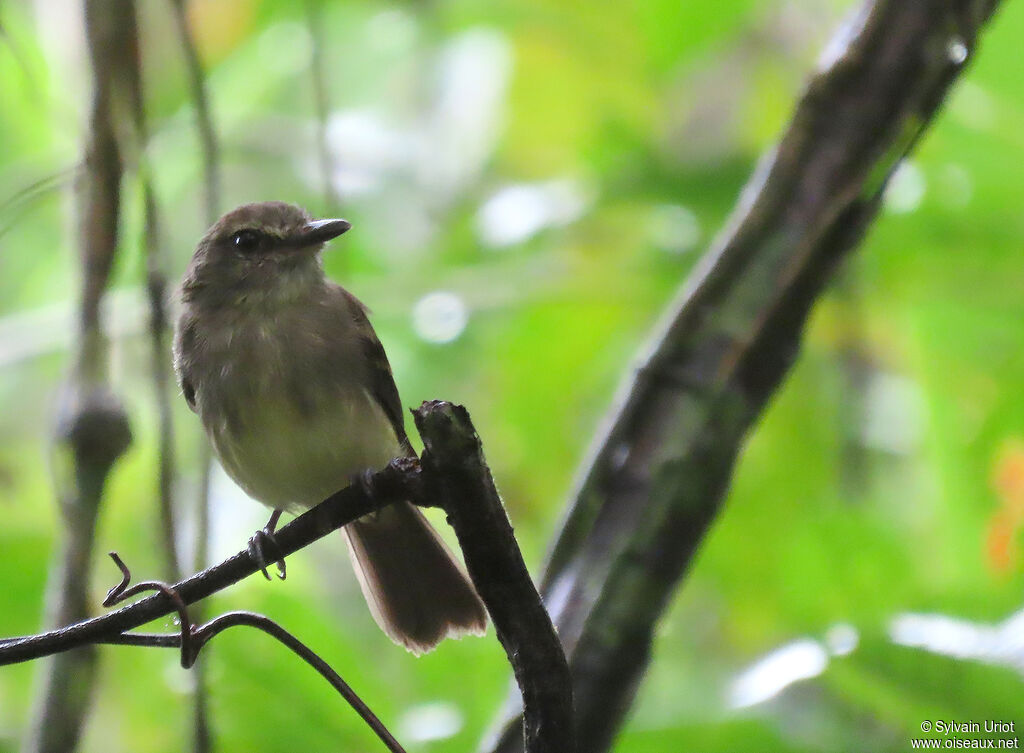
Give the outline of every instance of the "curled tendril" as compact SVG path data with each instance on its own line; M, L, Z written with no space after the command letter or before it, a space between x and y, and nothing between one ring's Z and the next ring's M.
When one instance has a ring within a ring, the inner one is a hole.
M214 637L228 628L236 626L249 626L260 630L279 641L314 669L335 688L392 753L405 753L404 749L367 705L328 663L288 631L266 616L246 611L234 611L223 614L198 627L191 623L186 603L172 586L158 581L142 581L130 587L131 572L115 551L110 556L121 572L122 580L109 591L102 604L108 608L144 591L159 591L171 600L178 614L181 627L180 634L142 634L126 632L105 642L146 646L181 647L181 666L187 669L194 665L202 648Z

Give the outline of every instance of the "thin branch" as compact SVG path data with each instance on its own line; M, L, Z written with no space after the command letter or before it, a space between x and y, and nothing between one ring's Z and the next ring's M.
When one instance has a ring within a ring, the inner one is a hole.
M324 39L323 0L306 0L306 19L311 41L311 52L310 71L316 120L316 136L318 160L321 174L325 216L332 216L339 202L333 179L335 169L334 160L330 150L327 134L327 128L330 106L324 56Z
M175 517L174 491L176 480L176 471L173 414L168 374L169 369L167 336L168 328L166 307L167 281L160 252L159 221L152 183L147 176L143 180L143 194L146 235L146 287L149 306L150 368L158 414L158 462L157 485L161 540L168 576L175 580L180 579L182 571L177 552L177 527Z
M158 581L145 581L129 587L131 576L129 569L115 552L109 554L122 573L122 581L109 591L103 605L109 607L146 590L156 590L171 600L178 614L181 630L178 634L123 634L104 643L180 648L182 668L188 669L195 666L202 648L217 635L230 627L247 626L256 628L270 635L287 647L328 681L393 753L406 753L402 747L373 712L335 670L315 652L278 624L266 616L246 611L235 611L223 614L198 628L193 625L187 607L173 588Z
M337 672L311 649L282 627L263 615L244 611L233 611L221 615L191 631L192 649L197 652L214 637L230 627L247 626L257 628L270 635L291 650L329 682L393 753L405 753L404 749L374 713ZM104 644L149 647L182 648L182 634L150 634L129 632L99 641Z
M162 549L164 553L167 576L177 581L181 576L181 568L178 558L173 494L175 482L173 415L171 406L168 375L169 369L167 338L168 325L166 307L167 278L161 247L161 228L155 188L147 151L149 136L143 91L142 67L137 21L128 25L132 36L129 52L126 56L130 64L120 71L125 86L133 130L131 142L133 162L141 184L144 222L144 250L147 296L149 307L150 365L158 416L158 464L157 485ZM135 0L131 0L132 18L136 19Z
M306 0L306 19L311 41L310 73L313 92L313 100L316 123L316 141L317 159L322 181L323 210L322 215L328 217L337 216L341 200L334 181L334 176L337 169L336 161L331 151L328 135L328 124L330 112L330 106L324 44L323 0ZM344 277L345 271L344 267L349 257L345 254L340 254L336 259L336 264L341 263L342 267L336 267L337 272Z
M82 169L82 164L76 163L56 170L31 182L18 190L0 203L0 238L7 234L24 216L34 208L35 203L50 193L63 188L78 178Z
M140 179L143 199L146 288L149 311L150 367L158 419L158 449L157 488L160 542L164 556L166 576L173 581L181 580L183 570L178 555L179 540L175 504L176 469L173 412L171 401L167 303L167 277L162 249L161 226L150 161L147 156L149 137L143 92L142 65L138 41L138 27L134 24L132 64L122 74L125 79L134 129L135 166ZM207 753L213 749L210 725L205 670L202 663L195 667L192 695L193 716L192 753ZM196 529L196 555L204 559L208 532L208 516L206 495L200 494L201 511Z
M405 753L403 748L374 713L351 688L336 671L311 649L282 627L265 616L243 611L235 611L221 615L195 630L194 636L197 642L196 650L227 628L238 626L248 626L256 628L270 635L287 647L328 681L351 706L364 721L393 753Z
M195 504L196 517L195 526L196 531L192 561L192 567L195 572L206 568L209 557L210 505L210 487L213 469L213 450L204 432L200 436L199 456L198 460L199 474Z
M550 618L529 575L483 453L482 447L465 407L441 401L424 402L413 414L425 447L422 460L427 499L443 507L456 534L472 581L487 607L520 688L525 710L520 737L528 753L571 753L575 750L572 689L567 662Z
M211 225L217 220L221 203L221 185L219 163L219 149L208 97L202 63L188 21L185 0L170 0L186 64L192 100L196 110L196 122L202 153L204 177L204 207L207 224Z
M204 182L204 212L207 225L212 225L218 217L221 204L221 185L219 147L208 95L205 75L193 35L189 25L185 0L171 0L171 5L187 70L191 97L196 111L196 125L201 146ZM196 518L193 562L196 570L204 567L207 559L209 532L209 487L213 464L212 451L204 434L200 438L200 482L195 502ZM201 662L196 668L194 708L193 753L205 753L213 748L206 698L205 667Z
M854 23L837 38L836 53L811 80L781 141L765 158L742 195L729 225L686 284L640 369L624 388L604 432L598 437L548 565L542 588L571 659L581 750L593 753L607 750L633 700L648 663L654 628L721 505L741 443L797 356L804 321L840 261L857 245L876 213L889 175L915 144L975 48L979 31L997 5L996 0L868 1ZM495 750L508 753L521 749L513 717Z
M196 514L193 559L193 571L200 571L206 566L208 557L210 522L210 485L213 467L212 448L203 434L200 439L199 466L199 483L195 501ZM193 702L193 753L207 753L214 750L213 735L209 717L208 690L206 660L197 662L193 670L195 676ZM203 605L196 605L192 612L202 619Z
M284 557L381 506L401 500L444 508L462 546L468 572L489 612L521 688L526 710L523 732L528 753L573 753L572 692L566 659L550 619L529 576L483 454L482 447L465 408L438 401L423 404L414 414L426 448L422 466L416 458L398 458L366 483L355 484L335 494L275 533L276 557ZM258 571L259 565L246 549L214 567L170 587L152 581L128 589L129 573L123 568L124 580L109 593L108 604L147 588L157 588L160 592L106 615L40 635L0 640L0 665L26 661L92 643L150 640L124 637L127 632L176 610L186 626L185 607ZM194 658L186 645L185 657Z
M397 461L373 476L372 481L376 498L372 500L358 484L337 492L322 503L276 531L275 536L282 557L286 557L335 530L383 505L402 499L421 499L419 466L411 461ZM173 611L174 605L165 595L156 594L110 613L41 634L0 640L0 666L31 660L106 640L119 634L140 627ZM259 571L258 563L250 557L248 550L244 550L220 563L172 586L186 604L193 604Z

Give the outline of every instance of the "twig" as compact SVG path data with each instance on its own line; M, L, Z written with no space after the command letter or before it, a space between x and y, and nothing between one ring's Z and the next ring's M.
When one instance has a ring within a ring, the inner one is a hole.
M317 153L321 174L325 216L334 216L333 212L337 209L338 196L334 186L333 175L335 167L327 136L327 126L330 107L324 56L323 39L324 35L323 18L323 0L306 0L306 20L311 39L311 52L310 71L317 128L316 129Z
M3 221L0 225L0 239L16 225L23 216L32 210L34 204L49 193L63 188L68 184L78 178L82 168L81 164L77 163L56 170L27 184L0 203L0 217Z
M334 175L337 169L336 161L331 151L328 136L328 126L330 107L324 45L323 0L306 0L306 19L311 41L310 72L316 121L316 139L317 159L322 180L323 216L337 216L341 199L335 186ZM345 253L335 257L337 263L343 266L336 268L337 273L344 276L348 257Z
M194 666L203 647L217 635L231 627L250 626L269 634L291 650L330 683L393 753L406 753L402 747L373 712L335 670L315 652L278 624L266 616L246 611L232 611L219 616L199 627L192 624L187 606L174 589L166 584L158 581L144 581L129 587L131 573L116 552L109 552L111 557L122 573L122 581L110 590L103 604L109 607L143 591L156 590L171 600L178 614L181 631L176 634L124 634L102 642L126 645L176 647L181 649L181 667L188 669Z
M199 475L195 503L196 531L192 561L193 570L198 571L206 567L209 554L210 508L210 487L213 469L213 450L205 434L201 432L198 459Z
M187 70L191 97L196 111L196 123L202 154L204 193L204 212L207 225L212 225L217 219L221 204L221 186L219 148L208 96L204 72L192 32L189 26L185 0L171 0L171 5ZM204 434L200 434L200 482L195 502L196 518L193 564L197 570L206 565L209 533L209 486L213 464L212 451ZM213 748L206 704L205 669L201 663L195 669L194 720L193 753L205 753Z
M210 485L213 467L213 452L204 433L200 439L199 464L199 483L195 500L195 509L196 513L193 558L193 571L199 571L207 565L210 524ZM193 753L208 753L214 749L213 736L209 716L209 706L207 702L207 683L206 664L205 660L197 663L193 669L195 676L193 702ZM202 620L203 606L199 604L192 610Z
M599 753L609 747L647 667L654 628L718 510L743 439L795 359L807 314L842 259L857 245L875 215L889 175L913 147L976 46L978 34L997 4L996 0L874 0L866 3L853 25L837 39L835 56L812 78L778 147L767 155L741 196L731 222L687 282L641 367L623 390L584 470L568 516L552 552L542 588L571 659L581 751ZM505 753L521 750L513 717L495 750Z
M135 4L132 0L130 19L126 24L130 38L126 55L128 64L120 72L130 110L132 128L131 155L142 189L144 228L144 251L149 320L151 371L158 414L158 499L161 528L161 541L168 577L175 580L181 578L181 569L177 554L177 540L173 495L175 480L173 413L169 396L166 298L167 278L163 267L160 220L150 163L146 154L149 138L143 91L142 72Z
M335 494L274 534L280 557L285 557L332 531L384 505L406 499L423 506L440 506L445 510L461 544L470 576L489 612L521 688L525 704L524 737L528 753L573 753L572 693L567 664L550 619L529 576L482 451L482 447L464 407L437 401L425 403L413 413L426 446L422 467L415 457L397 459L365 483L355 484ZM0 665L21 662L97 642L162 641L166 638L126 637L124 633L175 610L184 625L189 625L185 607L257 571L259 566L246 549L214 567L172 586L149 581L129 589L129 573L122 567L123 581L109 593L109 604L148 588L158 588L158 593L103 616L48 633L0 641ZM187 635L183 641L186 666L194 661L196 650ZM252 624L250 617L238 618L243 624ZM229 625L218 618L209 625Z
M149 325L151 369L155 401L158 413L158 464L157 481L160 541L165 560L165 575L174 582L181 578L183 569L179 560L175 502L176 469L173 415L168 375L170 370L168 358L167 277L164 267L160 222L156 193L147 152L149 138L143 92L142 71L137 24L133 24L133 44L132 65L121 74L126 78L134 131L135 161L141 184L144 207L146 289L149 308ZM213 749L209 717L205 671L202 663L195 667L191 697L193 709L192 753L208 753ZM201 510L196 527L196 557L205 560L208 515L206 496L204 492L200 497Z
M521 736L527 753L572 753L575 749L573 719L572 687L566 659L550 618L529 575L489 469L478 437L465 407L441 401L429 401L412 412L425 447L421 460L428 500L444 509L456 534L472 581L487 607L520 688L525 708Z
M338 492L277 531L275 537L282 557L286 557L348 523L386 504L403 499L422 499L419 465L411 460L399 460L371 477L376 499L370 499L360 485L351 486ZM0 666L31 660L106 640L119 634L137 628L174 610L174 605L165 595L157 594L143 599L110 613L41 634L0 640ZM220 563L172 586L185 603L190 605L219 591L258 571L259 565L244 550Z
M202 153L204 177L204 206L206 221L210 226L216 221L221 203L221 186L219 164L219 151L202 65L188 21L185 0L170 0L185 60L192 100L196 109L196 122Z
M169 577L175 580L180 579L182 570L177 553L177 527L175 517L174 493L176 474L173 415L171 404L168 374L169 366L168 362L166 297L167 281L160 253L159 221L152 181L146 175L143 179L143 193L146 234L146 286L149 309L150 363L154 395L158 413L158 463L157 484L160 519L161 542Z

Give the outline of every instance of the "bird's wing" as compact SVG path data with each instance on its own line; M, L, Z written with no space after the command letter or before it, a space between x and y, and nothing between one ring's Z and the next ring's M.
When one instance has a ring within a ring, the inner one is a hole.
M357 328L359 343L366 357L369 390L390 421L400 443L407 453L414 453L404 428L404 414L399 394L386 353L368 318L368 310L363 303L345 289L337 285L337 289L346 298Z
M189 407L193 412L198 413L195 388L192 377L194 353L196 345L196 324L194 318L184 312L179 319L175 328L172 348L174 369L184 397Z

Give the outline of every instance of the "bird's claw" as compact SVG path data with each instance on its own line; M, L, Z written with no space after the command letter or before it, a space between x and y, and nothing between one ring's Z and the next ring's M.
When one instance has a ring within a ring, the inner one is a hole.
M280 552L280 547L274 535L277 523L281 514L281 510L275 510L267 524L263 529L257 530L249 540L247 549L250 556L256 563L263 575L268 581L272 580L267 568L267 562L264 551L268 543L272 551ZM276 562L278 578L282 580L286 579L286 565L284 557L277 557Z
M369 468L366 468L352 476L352 484L358 486L368 498L375 499L376 495L376 487L374 481L374 471Z
M375 473L373 469L367 468L351 476L351 484L358 487L366 496L374 506L372 511L368 515L375 519L380 514L380 500L379 491L374 479Z

